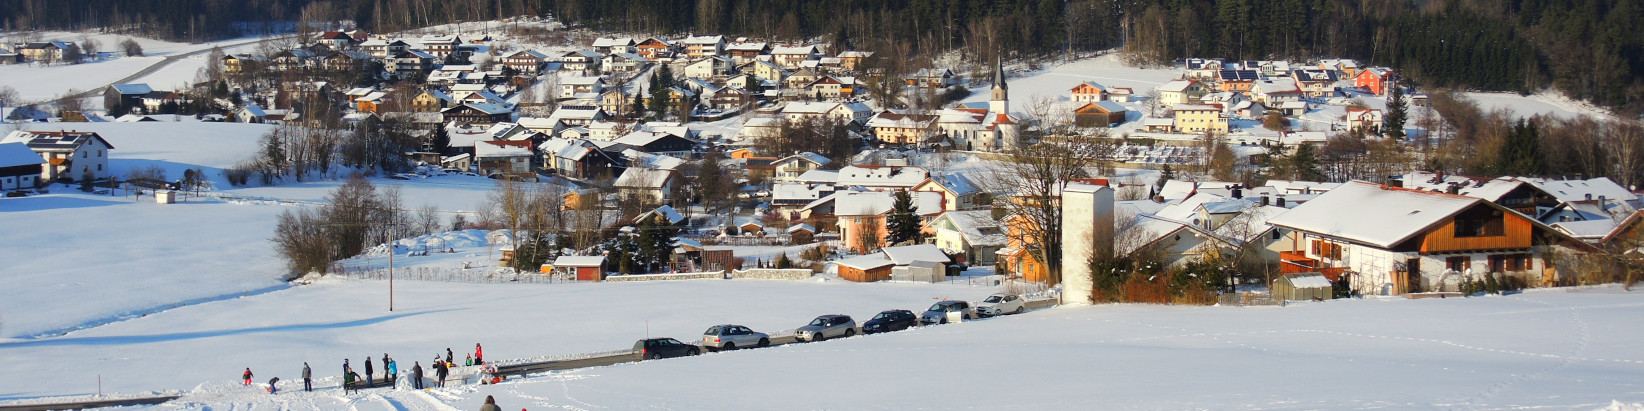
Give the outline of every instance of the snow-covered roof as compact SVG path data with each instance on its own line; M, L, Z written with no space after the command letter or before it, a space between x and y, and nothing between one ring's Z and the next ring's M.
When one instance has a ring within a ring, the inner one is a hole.
M831 199L834 203L834 210L836 215L849 216L864 216L881 215L894 210L894 193L886 191L846 191L840 192L806 206L809 208L818 203ZM922 215L935 215L943 212L943 197L940 193L932 192L909 192L912 198L916 213Z
M817 48L814 46L776 46L771 53L773 55L788 55L811 54L816 53Z
M944 263L951 262L951 260L940 248L933 244L918 244L914 245L889 247L882 248L881 251L888 259L898 265L909 265L916 261L922 261Z
M839 180L839 171L833 170L814 169L804 172L794 180L798 182L817 184L828 184L830 185L837 184Z
M646 212L635 218L634 223L638 224L646 218L650 218L658 216L662 217L670 224L677 224L684 220L684 217L675 209L668 205L664 205ZM696 245L700 248L700 243Z
M1586 201L1589 194L1594 201L1601 196L1609 200L1621 201L1632 203L1636 209L1638 200L1637 196L1622 186L1605 176L1586 180L1558 180L1535 178L1527 178L1523 180L1549 193L1563 202Z
M643 152L635 149L627 149L622 151L623 156L628 158L630 166L635 166L658 169L669 170L675 170L680 166L684 164L685 160L671 156Z
M803 152L786 157L775 162L772 164L780 164L792 161L807 161L815 164L818 166L824 166L832 162L832 160L819 154L812 152Z
M1584 241L1595 241L1600 240L1608 236L1618 227L1620 222L1610 218L1601 218L1590 220L1581 221L1559 222L1551 224L1551 226L1571 236Z
M682 41L683 44L712 45L716 44L724 40L724 36L720 35L705 35L703 36L691 36Z
M837 261L837 265L863 270L874 269L896 264L883 254L879 253L871 254L854 257Z
M476 158L520 157L532 157L534 154L530 147L528 141L495 141L487 140L478 142L474 145Z
M815 227L805 223L799 223L801 224L790 225L786 230L787 233L795 233L799 231L816 232Z
M153 89L145 83L132 83L128 84L119 84L111 85L119 94L126 95L140 95L147 94L153 91Z
M604 264L605 256L602 255L598 256L559 256L551 265L555 267L599 267Z
M1158 87L1158 90L1163 91L1180 92L1184 91L1191 86L1196 82L1189 80L1172 80Z
M815 185L800 183L784 183L782 184L775 184L772 188L772 201L778 203L783 203L794 204L798 202L803 202L808 203L822 198L829 194L833 193L834 189L828 185Z
M897 187L910 188L922 182L929 177L928 171L920 167L864 166L853 166L842 167L838 172L837 184L844 186L883 187Z
M746 43L736 43L727 45L726 49L733 51L755 51L753 52L761 51L767 47L767 43L761 42L748 42Z
M1008 239L999 226L998 220L993 219L993 210L967 210L963 211L949 211L938 217L937 221L947 220L952 222L954 227L969 244L980 246L1002 246L1006 244Z
M1345 184L1270 220L1273 225L1356 241L1384 248L1389 248L1454 215L1483 201L1478 198L1416 190L1387 187L1363 181L1354 181Z
M672 174L671 170L656 169L641 167L629 167L615 181L613 185L617 187L634 188L654 189L663 187Z
M1293 274L1285 274L1283 277L1287 279L1294 288L1332 288L1333 286L1327 278L1320 274Z
M0 168L27 165L38 165L46 162L39 154L28 148L26 144L19 142L13 142L0 144Z

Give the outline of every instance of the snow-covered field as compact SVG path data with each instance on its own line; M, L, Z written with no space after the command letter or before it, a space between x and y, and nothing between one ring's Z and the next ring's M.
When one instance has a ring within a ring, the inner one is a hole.
M139 37L130 37L143 46L143 57L124 57L118 45L126 36L116 35L49 31L39 33L36 41L60 41L80 43L83 36L99 41L103 52L112 52L115 58L74 65L54 65L22 64L0 65L0 85L14 88L25 102L39 102L52 99L72 91L86 91L100 88L159 62L168 56L208 49L218 45L236 44L256 40L251 38L233 39L199 44L179 43ZM157 90L169 90L192 82L199 69L205 65L204 54L178 60L133 82L147 82ZM25 37L15 33L5 33L0 36L8 40L23 41ZM255 46L245 45L225 50L229 52L246 51ZM18 102L5 102L10 106Z

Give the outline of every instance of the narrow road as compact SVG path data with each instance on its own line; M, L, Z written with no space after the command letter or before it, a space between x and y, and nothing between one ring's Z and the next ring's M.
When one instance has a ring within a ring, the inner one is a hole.
M133 74L97 88L86 90L71 96L75 98L87 98L102 94L112 84L124 84L151 74L181 59L210 52L212 47L183 53L167 56L161 60ZM259 39L242 42L218 45L217 47L232 48L260 42L264 39Z

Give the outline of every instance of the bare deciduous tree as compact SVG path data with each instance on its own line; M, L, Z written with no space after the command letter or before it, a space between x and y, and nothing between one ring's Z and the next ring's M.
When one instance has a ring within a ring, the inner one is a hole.
M1004 154L1004 158L994 163L991 170L981 178L981 184L990 191L1004 196L997 206L1001 206L1010 213L1026 220L1021 228L1025 233L1027 251L1045 264L1050 284L1059 283L1061 279L1062 225L1061 190L1074 179L1090 177L1089 169L1106 160L1112 153L1112 143L1094 139L1088 140L1081 139L1052 142L1048 141L1021 147Z

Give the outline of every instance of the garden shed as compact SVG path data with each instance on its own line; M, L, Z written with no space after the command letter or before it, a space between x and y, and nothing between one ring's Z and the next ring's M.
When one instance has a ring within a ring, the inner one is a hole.
M1296 300L1331 299L1333 295L1333 284L1320 273L1292 273L1283 275L1274 281L1272 293L1275 298L1281 298L1285 300Z

